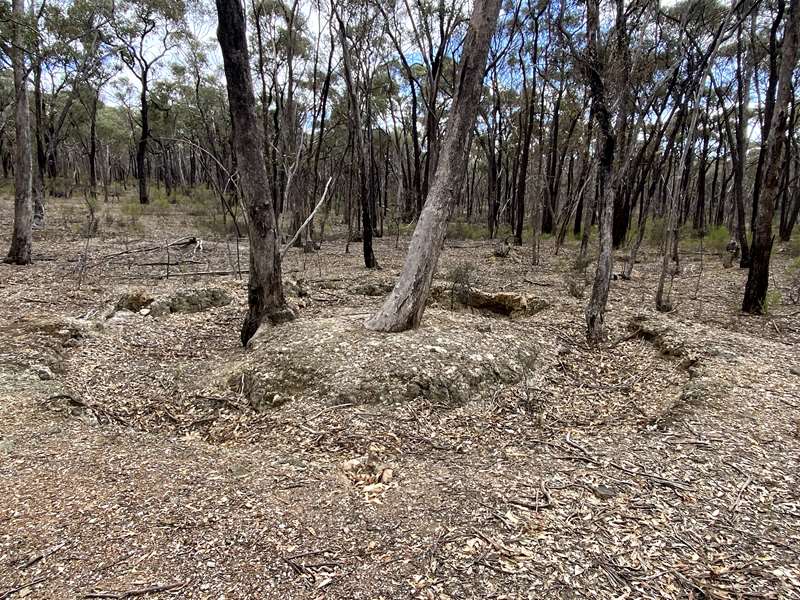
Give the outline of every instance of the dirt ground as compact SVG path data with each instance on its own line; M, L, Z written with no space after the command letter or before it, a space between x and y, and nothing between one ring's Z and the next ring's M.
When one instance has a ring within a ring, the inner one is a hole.
M573 242L554 257L551 242L544 242L542 265L531 267L527 247L498 259L487 242L449 240L439 269L442 298L427 310L421 330L396 336L367 333L360 326L400 270L407 240L377 240L378 272L363 269L358 245L329 240L316 255L290 250L283 273L299 319L262 333L253 350L243 351L237 336L246 305L245 284L236 274L219 275L247 264L245 247L201 231L179 209L132 217L115 205L101 207L100 234L88 240L79 234L85 216L78 200L51 202L48 229L35 233L35 265L26 267L0 266L0 598L617 598L800 598L800 306L789 304L790 258L777 247L773 287L783 292L765 317L742 316L738 310L746 273L686 243L682 271L674 280L674 311L664 316L653 309L659 252L645 246L631 281L613 281L607 320L609 342L592 349L583 340L584 277L570 271L577 251ZM454 272L472 272L476 289L524 294L537 308L511 317L454 309L445 291ZM233 302L196 313L146 314L112 311L126 292L169 298L178 289L220 288ZM1 231L11 231L10 201L5 197L0 211ZM199 243L165 245L189 237L203 240Z

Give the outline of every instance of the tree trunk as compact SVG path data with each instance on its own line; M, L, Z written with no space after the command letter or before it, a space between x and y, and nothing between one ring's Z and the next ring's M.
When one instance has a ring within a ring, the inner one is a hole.
M456 96L451 112L438 166L425 204L414 232L399 280L379 311L368 320L366 325L369 329L388 332L397 332L417 327L421 320L430 291L432 281L447 230L447 223L465 178L469 141L475 121L482 90L482 82L490 42L496 26L501 0L476 0L463 48Z
M43 228L45 224L45 210L44 206L46 158L44 140L42 85L41 81L42 69L40 60L37 53L36 63L33 67L34 79L34 98L35 142L36 146L35 151L36 162L32 167L33 222L33 228Z
M96 130L97 114L97 108L99 93L99 86L91 100L90 120L89 147L88 159L89 163L89 181L91 197L96 199L97 191L97 171L96 167L97 161L97 134Z
M232 145L235 153L243 201L248 213L248 228L250 247L250 268L248 290L249 309L241 330L241 342L246 345L265 319L274 324L293 319L294 315L286 304L282 288L279 237L273 203L269 191L265 161L262 152L263 146L262 131L256 115L256 103L251 80L244 11L240 0L216 0L218 19L217 35L223 56L232 126Z
M603 322L609 291L612 269L612 236L614 201L613 193L616 186L613 174L616 140L611 128L610 116L607 104L605 84L602 75L603 66L599 56L598 44L599 32L599 0L588 0L587 5L587 42L589 85L592 98L593 111L598 125L600 136L598 144L600 151L598 163L598 192L599 244L600 248L590 301L585 311L587 327L587 338L591 341L597 341L603 336ZM583 227L590 227L588 220Z
M345 77L349 100L351 121L355 136L354 142L358 153L360 209L362 222L362 242L364 263L367 269L377 268L377 264L372 247L373 228L370 195L371 187L368 183L368 172L370 161L368 142L365 140L361 122L359 100L353 77L350 50L347 43L345 25L337 13L337 19L339 23L340 40L342 48Z
M746 222L744 202L744 176L747 160L747 130L748 124L747 113L750 100L750 81L752 74L752 64L753 58L743 56L742 28L740 24L737 34L737 65L736 69L737 85L737 120L734 156L735 160L733 165L734 173L734 193L736 213L736 234L741 249L740 268L749 267L751 258L746 233ZM747 67L742 64L745 60L749 61ZM733 140L731 144L733 150Z
M785 28L775 104L771 115L762 182L751 252L751 262L743 302L742 311L749 313L762 314L765 310L765 303L769 280L769 265L773 241L772 230L772 222L778 195L780 191L782 156L786 142L787 114L792 93L792 74L797 62L800 40L800 0L791 0Z
M140 98L141 102L140 110L141 112L141 129L140 138L137 145L136 162L137 171L139 200L141 204L149 204L146 156L149 134L149 106L147 94L148 94L148 75L146 71L142 74L141 84L142 86Z
M30 264L32 259L32 165L29 106L28 105L26 71L23 46L25 41L24 28L25 17L24 0L13 0L12 4L14 43L10 51L13 69L16 106L15 119L16 136L14 173L15 177L15 208L12 241L6 262L21 265Z

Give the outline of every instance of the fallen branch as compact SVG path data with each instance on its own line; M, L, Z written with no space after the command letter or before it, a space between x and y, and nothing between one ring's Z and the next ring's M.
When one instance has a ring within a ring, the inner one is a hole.
M683 491L692 491L692 488L682 483L664 478L660 476L645 472L644 470L635 471L612 461L605 464L593 457L582 447L570 439L568 434L564 441L571 447L581 452L584 456L574 457L574 458L588 462L597 466L610 466L629 475L642 477L664 486Z
M186 586L187 582L179 582L177 583L162 585L154 585L144 588L128 590L117 592L110 591L92 592L83 595L84 599L93 598L107 598L119 600L148 594L179 590Z
M131 254L142 253L164 249L165 245L157 245L148 247L122 251L102 256L97 258L97 261L105 260ZM183 237L166 244L166 247L178 246L183 247L198 243L198 239L193 236L189 237Z
M47 578L43 576L26 583L22 584L16 587L10 589L5 592L0 596L0 600L3 600L10 597L14 594L22 590L33 586L44 581Z
M283 259L289 250L313 218L326 199L333 177L329 177L322 196L320 200L311 213L300 227L288 244L283 249L281 253L281 259Z
M23 565L22 564L21 569L26 569L30 567L53 554L62 548L66 546L67 542L63 542L55 546L38 554L33 557Z

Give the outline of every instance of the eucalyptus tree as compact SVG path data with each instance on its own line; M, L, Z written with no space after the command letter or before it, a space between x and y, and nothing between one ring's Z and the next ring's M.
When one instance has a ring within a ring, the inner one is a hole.
M281 277L280 243L275 212L268 184L263 148L263 133L256 111L256 102L252 82L244 10L240 0L216 0L218 20L217 36L223 57L232 130L232 143L236 157L240 193L248 214L249 254L248 312L241 330L241 341L245 346L264 322L278 323L293 319L295 315L285 302Z
M186 7L183 0L124 0L115 4L111 22L119 58L137 81L139 97L139 136L136 153L136 165L138 185L138 195L140 203L145 204L149 202L147 153L151 136L150 113L150 91L154 70L170 51L177 47L183 36Z
M769 271L771 252L773 243L772 223L777 202L781 189L783 158L787 144L786 135L793 88L793 77L800 53L800 0L790 0L782 39L775 98L769 110L769 125L766 129L765 154L762 171L763 181L759 186L760 194L757 204L757 214L753 231L752 256L742 307L743 312L762 314L765 310L766 296L769 283Z
M394 288L380 309L366 323L367 328L380 331L397 332L417 327L421 321L447 230L447 223L465 179L468 148L476 117L481 94L483 77L491 40L495 30L500 10L500 0L475 0L460 60L455 99L448 118L447 133L443 142L439 164L417 225L414 231L402 271Z
M25 265L32 263L32 200L31 196L32 164L30 128L30 115L27 90L27 73L28 67L25 60L26 36L29 27L23 0L13 0L11 14L11 39L4 49L11 59L13 71L15 98L15 145L14 154L15 196L13 229L10 249L5 261L12 264Z

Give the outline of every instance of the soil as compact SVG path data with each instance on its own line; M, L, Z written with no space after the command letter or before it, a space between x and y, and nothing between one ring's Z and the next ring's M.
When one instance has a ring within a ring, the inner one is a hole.
M246 308L246 244L202 231L178 207L132 219L116 205L102 205L99 237L85 239L80 201L61 200L50 208L48 228L35 234L35 265L0 269L0 598L628 598L800 598L800 307L773 301L768 316L752 317L738 312L746 271L723 268L721 258L684 243L682 269L673 282L673 312L657 314L653 301L660 256L657 248L644 247L631 281L613 281L606 322L608 341L592 348L584 341L585 276L571 270L578 250L571 242L557 255L546 241L540 266L530 266L530 248L513 248L507 257L494 256L492 242L448 241L437 275L437 292L418 331L381 336L361 327L398 274L408 239L378 238L375 250L381 269L366 272L356 245L329 239L315 255L293 248L285 260L285 280L298 320L261 331L248 351L239 346L239 327ZM462 302L471 289L524 301L525 310L503 315ZM788 300L793 279L788 256L777 246L771 285ZM225 300L150 313L151 300L173 308L199 297ZM0 215L2 231L10 231L10 202L5 198Z

